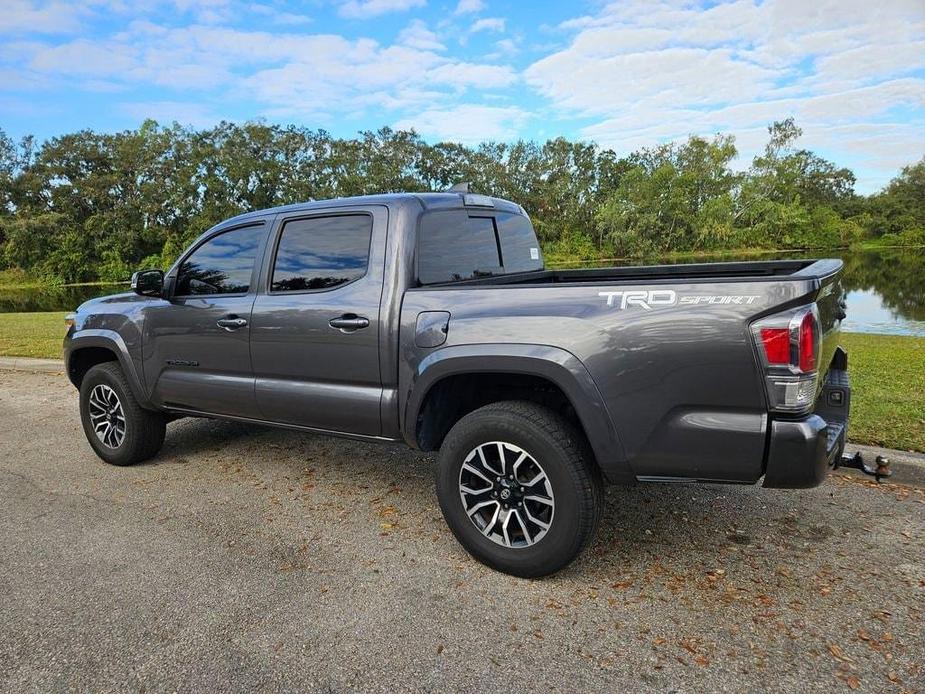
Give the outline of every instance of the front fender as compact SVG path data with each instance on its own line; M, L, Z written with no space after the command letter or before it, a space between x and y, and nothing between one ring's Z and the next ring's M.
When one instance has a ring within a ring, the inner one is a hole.
M532 375L546 379L559 387L572 404L585 431L599 466L608 481L615 483L633 483L635 478L627 462L612 420L601 395L586 368L574 354L560 348L544 345L498 343L494 344L459 345L433 351L420 361L400 389L405 395L405 406L401 414L401 425L403 436L409 445L416 446L416 427L418 417L428 392L438 382L445 377L470 373L502 373Z
M89 329L85 328L78 331L66 341L64 349L64 358L66 371L71 379L71 357L81 349L92 347L107 349L115 354L137 401L144 407L151 407L139 373L123 338L118 332L106 329Z

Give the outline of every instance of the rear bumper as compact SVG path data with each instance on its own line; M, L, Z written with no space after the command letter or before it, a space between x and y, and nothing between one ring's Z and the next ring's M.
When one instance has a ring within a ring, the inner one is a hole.
M769 442L763 486L774 488L805 488L817 486L824 480L829 469L841 455L845 445L850 407L850 383L847 371L847 354L838 347L813 413L804 418L796 420L774 420L769 423Z

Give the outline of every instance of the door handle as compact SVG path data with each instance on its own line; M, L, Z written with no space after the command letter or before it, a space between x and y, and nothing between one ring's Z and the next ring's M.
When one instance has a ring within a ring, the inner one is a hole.
M349 313L330 320L329 325L333 328L338 329L346 333L355 331L369 326L369 319Z
M234 316L228 316L230 317L223 318L216 321L216 325L230 332L246 326L249 322L245 319Z

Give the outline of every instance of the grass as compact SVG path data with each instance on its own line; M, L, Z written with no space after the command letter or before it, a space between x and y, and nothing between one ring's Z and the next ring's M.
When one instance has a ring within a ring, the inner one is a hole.
M39 313L0 313L0 356L13 356L61 359L62 355L62 343L66 330L64 322L65 312L41 312Z
M840 341L849 354L849 371L852 382L852 407L848 437L854 442L880 445L892 448L925 452L925 338L913 337L844 333Z
M850 438L853 442L879 445L906 450L925 451L925 338L845 333L840 342L849 351L849 366L853 388ZM0 314L0 356L13 356L61 358L62 341L65 331L62 312Z

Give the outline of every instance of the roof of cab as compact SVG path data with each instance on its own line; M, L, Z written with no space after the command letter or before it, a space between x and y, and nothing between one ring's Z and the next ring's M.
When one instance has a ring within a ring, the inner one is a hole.
M281 213L308 211L321 208L331 208L361 205L385 205L389 206L416 201L424 210L437 209L449 209L463 207L465 195L461 193L389 193L319 200L297 203L244 213L223 221L218 225L223 227L230 224ZM491 197L494 208L507 212L522 213L522 208L517 204L507 200Z

